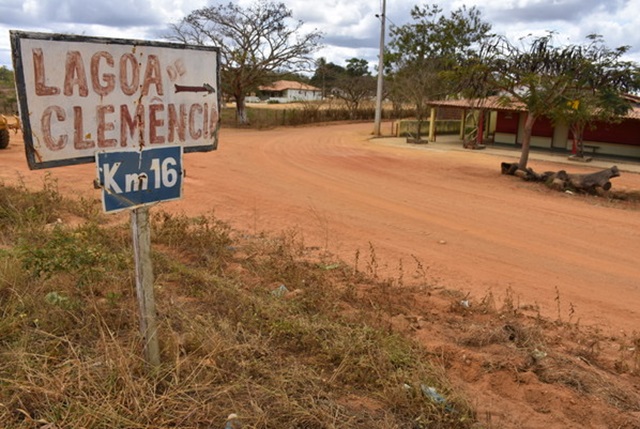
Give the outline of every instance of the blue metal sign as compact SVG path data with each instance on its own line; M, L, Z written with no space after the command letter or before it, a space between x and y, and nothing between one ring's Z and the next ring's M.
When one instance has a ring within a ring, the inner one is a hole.
M102 196L104 211L111 213L127 209L131 209L161 201L167 201L180 199L182 195L183 172L182 153L182 146L163 146L155 148L146 148L142 150L133 150L96 153L96 163L98 175L98 181L103 191Z

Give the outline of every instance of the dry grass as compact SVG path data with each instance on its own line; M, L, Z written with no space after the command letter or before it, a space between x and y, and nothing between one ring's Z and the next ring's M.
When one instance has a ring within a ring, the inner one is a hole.
M579 326L579 320L574 322L576 310L571 303L568 307L568 317L562 313L564 308L560 292L556 287L557 319L553 321L541 318L536 307L520 305L515 298L512 290L508 289L500 302L490 291L476 302L473 297L463 296L468 305L461 305L460 294L451 302L449 311L467 322L458 326L453 335L458 343L464 350L479 353L482 357L484 370L490 372L505 371L514 375L517 380L523 372L535 374L537 381L551 385L566 387L574 391L577 397L589 397L607 404L618 413L636 413L640 411L640 396L634 387L639 375L638 346L640 342L638 332L618 337L603 334L597 327ZM617 357L611 350L619 350ZM449 323L458 324L457 320Z
M0 185L0 229L3 240L0 250L0 419L3 428L221 428L228 413L237 413L247 428L465 428L473 424L473 413L465 398L451 390L441 368L431 362L424 348L388 329L367 307L346 295L344 284L367 281L371 288L384 287L339 265L313 262L293 231L277 237L237 235L213 216L194 218L158 213L153 218L153 253L162 365L153 373L144 364L138 326L129 227L123 222L108 224L106 219L86 201L73 202L62 198L51 181L38 193ZM433 386L446 397L446 404L438 404L422 393L422 386Z
M0 185L0 348L0 425L4 428L221 428L228 414L237 413L246 428L464 428L495 427L490 418L480 423L469 400L446 378L453 371L475 371L490 376L505 373L527 384L528 388L571 390L576 401L594 402L621 427L639 411L640 397L634 389L640 375L640 333L606 336L596 328L580 325L575 306L562 302L562 290L556 289L557 317L546 321L535 305L523 305L510 288L500 295L488 291L482 298L430 284L429 267L425 261L398 261L396 277L381 279L375 245L357 253L351 267L322 250L306 248L295 229L276 235L235 232L211 214L195 218L158 212L152 216L153 258L162 365L151 373L142 358L142 346L138 328L130 232L125 218L105 217L91 201L70 201L59 196L54 182L48 180L38 193ZM438 346L427 348L410 339L415 335L427 332Z

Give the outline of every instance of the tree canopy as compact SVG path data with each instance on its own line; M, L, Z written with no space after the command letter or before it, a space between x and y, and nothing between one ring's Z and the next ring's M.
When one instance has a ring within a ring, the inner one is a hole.
M0 66L0 112L5 113L15 113L17 106L17 97L15 92L14 79L14 72L5 66Z
M429 101L444 98L451 95L460 93L461 88L453 73L468 57L473 56L482 43L489 35L491 25L483 21L479 10L474 7L468 8L464 6L446 15L437 4L422 6L415 6L411 11L412 22L401 26L391 26L391 38L388 51L385 56L385 65L389 90L391 99L411 103L415 106L418 123L418 134L420 134L420 124L427 113Z
M638 89L638 69L636 64L620 59L629 47L607 48L599 36L590 36L588 44L559 46L554 43L553 33L534 38L529 45L517 46L503 37L497 37L486 46L482 61L483 67L477 67L475 80L485 82L502 93L506 102L516 101L526 106L528 112L524 128L521 157L519 162L520 168L526 168L533 126L538 117L545 116L558 120L564 119L570 122L574 120L587 121L598 115L602 118L609 118L626 113L630 106L623 97L624 93Z
M220 48L221 62L221 80L224 92L232 96L236 101L238 122L243 124L248 123L245 108L245 98L247 93L254 91L260 86L271 82L275 73L303 69L313 63L311 56L320 46L322 35L319 31L301 32L302 21L292 19L292 11L286 7L284 3L276 3L265 0L259 0L252 5L245 8L231 2L225 5L210 6L195 10L177 24L172 24L170 38L181 42L216 46Z
M482 20L480 10L475 7L468 8L465 6L453 11L447 16L443 13L443 9L436 4L421 6L414 6L410 13L413 22L400 26L391 26L390 61L401 65L406 63L421 62L425 60L437 60L444 66L454 66L469 55L473 54L483 40L488 36L492 26Z
M364 59L354 57L346 60L346 66L342 66L331 63L327 63L323 57L316 63L317 67L313 77L311 79L311 83L315 85L323 88L323 92L329 93L334 97L338 98L344 101L350 111L355 112L365 100L370 99L375 96L376 82L370 71L368 62Z
M0 69L0 87L6 87L13 88L14 84L14 72L6 67L7 66L1 66Z
M311 84L322 89L322 94L323 98L326 96L328 91L335 86L337 80L341 75L345 73L345 68L328 61L327 63L326 58L322 57L316 61L316 68L314 74L310 80Z
M587 126L593 127L596 122L617 122L630 110L631 104L624 93L636 91L640 85L637 80L639 76L637 66L632 62L621 61L621 57L628 49L627 45L613 50L606 47L601 36L597 35L589 35L587 45L574 47L578 63L572 76L573 80L557 104L553 106L547 114L554 122L568 124L572 133L576 152L580 157L584 157L583 138L584 131Z

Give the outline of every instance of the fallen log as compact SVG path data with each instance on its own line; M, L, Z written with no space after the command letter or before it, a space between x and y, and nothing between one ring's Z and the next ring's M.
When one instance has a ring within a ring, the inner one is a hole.
M607 191L611 189L612 185L610 179L621 176L619 170L615 165L610 168L588 174L570 174L563 170L555 172L546 172L539 174L534 171L531 168L521 169L517 163L511 163L501 162L501 168L502 174L511 175L522 178L527 181L543 182L554 189L563 191L570 190L594 193L601 189Z
M536 173L533 169L529 168L523 169L519 167L518 163L510 163L502 162L501 167L502 174L511 175L518 177L526 181L533 181L537 182L546 181L547 175L551 174L553 173L547 172L540 174Z
M589 174L568 174L568 180L571 186L578 190L593 191L597 188L601 188L606 191L610 190L612 186L610 179L621 176L619 170L615 165L610 168Z

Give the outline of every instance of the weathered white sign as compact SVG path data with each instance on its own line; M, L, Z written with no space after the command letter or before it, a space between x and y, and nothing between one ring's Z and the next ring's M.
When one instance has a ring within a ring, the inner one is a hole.
M219 48L170 43L11 31L12 52L28 162L31 169L46 168L94 161L96 151L181 145L185 152L216 150L219 125Z

